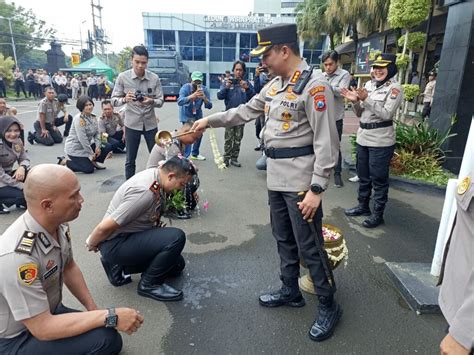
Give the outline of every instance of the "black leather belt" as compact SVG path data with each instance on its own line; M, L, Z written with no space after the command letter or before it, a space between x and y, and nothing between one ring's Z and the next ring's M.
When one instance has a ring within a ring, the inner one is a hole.
M271 147L264 150L267 157L273 159L279 159L290 158L314 154L314 150L313 145L307 145L309 146L290 148L275 148Z
M389 121L380 122L374 123L360 123L360 128L365 129L374 129L378 128L389 127L393 125L393 120L391 120Z

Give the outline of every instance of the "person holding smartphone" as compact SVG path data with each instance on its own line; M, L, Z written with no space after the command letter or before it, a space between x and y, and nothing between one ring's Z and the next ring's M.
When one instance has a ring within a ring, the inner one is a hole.
M244 78L246 71L246 67L244 62L237 60L233 65L233 78L229 78L222 84L217 96L219 100L224 100L226 108L226 110L233 108L246 103L254 96L255 92L253 86L246 80ZM225 127L224 159L226 166L232 165L236 167L241 167L241 165L238 161L238 157L240 152L240 146L244 131L244 124L231 127Z

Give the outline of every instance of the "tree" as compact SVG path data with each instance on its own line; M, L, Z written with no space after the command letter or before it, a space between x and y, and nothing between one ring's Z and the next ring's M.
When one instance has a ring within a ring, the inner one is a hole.
M6 86L8 86L8 84L12 82L13 78L13 68L15 65L14 60L10 57L6 57L6 59L2 53L0 53L0 73L6 82Z
M298 4L295 10L297 14L297 24L299 34L302 39L312 41L320 39L323 35L328 35L330 42L330 48L334 50L335 44L335 37L342 32L342 26L337 17L330 20L332 21L327 21L327 17L325 15L329 0L306 0L302 3Z
M20 6L16 7L15 3L7 4L4 0L0 0L0 16L11 19L12 30L16 48L17 58L19 59L26 53L36 47L40 46L46 41L50 41L53 37L56 31L46 26L44 21L37 19L35 15L31 9L28 10ZM0 18L0 52L13 57L13 52L11 44L11 38L8 20Z
M118 55L119 59L118 61L117 68L116 68L118 72L122 72L126 70L129 66L129 65L131 58L132 48L130 47L124 47L126 48L122 49Z

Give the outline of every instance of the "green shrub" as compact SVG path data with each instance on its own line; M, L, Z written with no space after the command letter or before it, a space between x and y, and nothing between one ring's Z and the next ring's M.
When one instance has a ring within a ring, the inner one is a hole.
M402 85L403 89L404 99L408 101L412 101L414 99L418 96L420 92L420 88L419 85L413 84L406 84Z
M168 211L180 211L186 209L186 202L184 194L185 193L181 190L176 190L167 196L165 206L165 210Z

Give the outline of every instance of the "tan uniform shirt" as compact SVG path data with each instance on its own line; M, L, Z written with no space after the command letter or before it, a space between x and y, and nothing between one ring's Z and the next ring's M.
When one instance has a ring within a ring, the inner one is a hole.
M120 227L107 239L111 239L119 234L126 233L134 233L147 230L155 227L159 220L163 207L160 201L164 201L164 196L161 192L161 196L153 192L150 188L154 181L159 179L158 172L156 168L144 170L135 175L120 186L111 201L104 217L111 217Z
M124 123L122 118L120 114L115 112L114 112L112 117L111 118L107 118L103 115L100 117L99 122L99 134L106 133L110 136L111 136L117 133L118 127L124 127Z
M175 141L169 148L165 148L155 144L150 154L146 165L146 169L154 168L158 167L158 162L169 159L180 154L181 153L179 141Z
M403 90L401 85L392 78L384 84L377 88L374 82L366 85L369 95L364 101L360 101L353 105L353 110L360 119L360 123L376 123L393 120L397 110L403 100ZM357 134L357 144L370 147L387 147L395 144L395 132L393 124L392 126L373 129L363 129L359 127Z
M436 80L432 80L434 81L429 81L426 85L423 95L423 103L427 102L432 103L433 98L436 84Z
M344 97L340 93L341 88L349 88L350 80L350 76L349 72L341 68L337 68L335 72L331 74L324 73L324 74L332 88L335 99L335 113L336 121L342 120L344 117L344 107L345 109L344 101Z
M27 169L30 165L30 160L26 153L22 142L19 137L15 142L13 142L11 147L4 142L0 138L0 187L10 186L15 187L22 189L24 184L15 180L11 175L15 163L23 166Z
M62 302L63 271L65 267L73 258L67 225L61 225L58 232L59 243L26 211L0 237L0 268L2 276L0 278L0 338L11 338L16 336L27 329L21 321L31 318L48 310L53 311ZM20 243L24 249L30 248L31 240L22 238L28 231L36 234L30 254L15 251Z
M150 105L144 105L137 101L132 101L126 104L125 115L125 126L132 129L141 131L144 129L147 131L157 128L157 120L154 109L163 105L164 101L163 93L160 81L158 76L150 71L145 70L145 75L141 78L136 75L133 69L131 69L119 74L117 78L112 95L112 102L115 107L124 104L123 98L131 90L134 94L136 90L140 90L143 95L150 97L154 99L154 104Z
M67 138L66 138L64 151L67 155L79 157L86 157L90 158L93 157L94 153L90 145L94 143L96 147L100 147L99 131L97 119L94 115L88 116L78 113L73 119L71 129Z
M313 145L314 149L314 154L299 157L283 159L267 159L267 185L269 190L292 192L304 191L308 190L311 184L317 184L326 189L331 171L336 164L339 152L339 141L335 122L334 97L331 87L322 74L315 71L301 95L292 94L292 89L300 73L309 67L305 61L301 61L295 73L286 82L280 77L276 77L263 88L259 94L255 96L247 103L221 113L217 113L209 116L209 124L213 127L230 127L245 123L258 118L264 113L266 123L261 134L266 148L282 148L301 147Z
M45 122L48 123L53 123L59 112L58 101L55 97L55 99L51 101L49 100L45 97L40 102L38 108L38 119L39 121L40 113L44 113L45 115Z
M469 350L474 349L474 172L471 172L468 179L462 177L456 194L457 212L456 223L453 232L444 270L444 276L439 296L439 305L450 327L449 332L460 344Z

